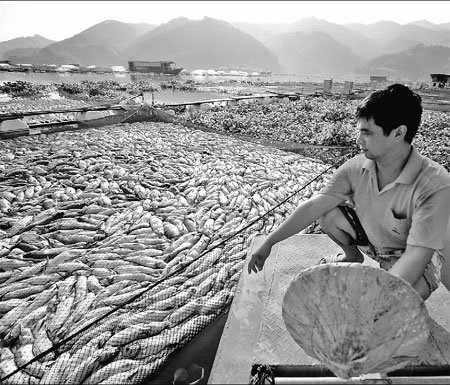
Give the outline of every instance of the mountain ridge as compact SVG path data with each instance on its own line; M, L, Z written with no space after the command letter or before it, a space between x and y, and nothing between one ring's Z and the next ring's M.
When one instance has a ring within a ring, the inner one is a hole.
M6 41L0 42L0 59L1 61L4 57L5 52L16 49L30 49L43 48L55 42L54 41L46 38L38 34L31 36L14 38Z
M356 23L338 24L314 17L301 19L292 23L234 23L207 17L196 21L180 16L160 25L144 23L125 23L114 20L107 20L92 26L69 38L57 42L35 35L34 42L23 43L30 37L13 39L7 42L0 42L0 55L7 55L14 62L40 64L66 64L71 63L102 66L125 65L132 60L171 60L187 70L221 68L231 68L245 70L271 70L276 72L285 71L292 73L326 74L331 77L346 73L359 73L364 70L368 75L375 69L383 74L428 79L434 63L441 63L437 67L450 73L450 68L445 64L450 46L450 23L433 24L425 20L419 20L405 24L384 20L369 24ZM405 58L412 55L411 61L416 69L405 67ZM431 56L427 61L414 56L425 52ZM424 50L427 46L434 49Z

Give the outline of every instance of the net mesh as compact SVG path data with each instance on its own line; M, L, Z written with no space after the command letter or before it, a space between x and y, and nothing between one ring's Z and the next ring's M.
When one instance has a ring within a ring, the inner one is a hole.
M0 263L0 379L5 383L71 384L139 383L150 379L164 363L228 308L233 298L252 237L256 234L271 232L303 201L319 190L341 158L331 165L275 149L164 123L132 123L100 129L35 136L5 141L0 151L4 166L1 170ZM305 232L319 231L314 223Z

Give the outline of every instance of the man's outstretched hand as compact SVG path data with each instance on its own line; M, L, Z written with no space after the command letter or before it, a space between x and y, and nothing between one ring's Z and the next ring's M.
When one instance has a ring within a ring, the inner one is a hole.
M269 256L271 251L271 247L266 245L265 243L262 243L258 248L252 255L248 264L248 272L250 275L252 271L255 273L262 270L266 260Z

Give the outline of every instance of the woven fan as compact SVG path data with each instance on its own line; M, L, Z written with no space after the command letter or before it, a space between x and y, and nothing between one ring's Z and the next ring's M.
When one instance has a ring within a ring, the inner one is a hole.
M320 361L337 376L345 379L367 373L386 373L406 366L408 362L415 358L427 342L429 335L429 318L425 305L420 296L409 283L381 269L357 263L330 263L309 268L300 273L289 285L282 302L282 315L287 329L297 344L310 356Z

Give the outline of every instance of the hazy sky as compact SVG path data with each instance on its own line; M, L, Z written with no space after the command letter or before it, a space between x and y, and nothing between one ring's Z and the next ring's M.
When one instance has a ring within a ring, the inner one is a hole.
M450 1L444 1L64 1L0 1L0 42L19 37L37 34L53 40L63 40L105 20L115 20L130 23L137 23L141 22L159 25L181 16L197 20L206 16L230 22L249 22L258 23L293 22L305 17L315 17L339 24L354 22L368 24L383 20L388 20L403 24L413 21L426 20L437 24L450 22Z

